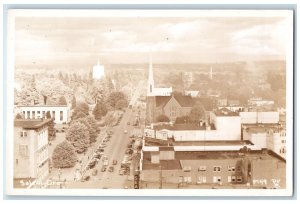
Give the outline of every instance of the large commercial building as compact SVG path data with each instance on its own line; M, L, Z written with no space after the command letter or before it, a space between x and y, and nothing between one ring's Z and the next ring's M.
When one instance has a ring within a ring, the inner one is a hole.
M255 145L248 142L234 141L220 141L208 142L199 144L195 142L188 144L174 143L166 142L162 144L158 141L144 141L141 157L140 170L140 186L146 188L148 183L157 183L162 189L164 185L174 185L179 188L182 186L191 185L195 188L210 188L213 186L224 186L221 188L233 188L237 186L241 188L286 188L286 183L285 176L286 172L285 161L272 152L265 149L255 149Z
M210 120L202 121L198 124L173 124L159 123L153 124L144 130L146 138L147 137L165 140L173 138L176 141L206 141L213 140L211 141L222 140L241 140L241 122L240 117L237 113L230 111L227 109L215 110L217 111L210 112Z
M31 106L18 106L17 105L15 113L19 112L22 113L25 119L40 119L38 118L45 119L48 111L50 114L51 118L54 118L54 122L57 124L67 123L70 122L70 107L67 105L33 105Z
M40 183L48 176L49 172L49 165L48 158L49 160L48 149L48 123L52 120L48 119L37 119L33 120L25 119L14 120L14 179L20 181L25 182L29 179L34 180L39 183Z
M244 140L248 140L255 144L257 147L262 148L266 148L271 150L282 157L282 158L286 158L286 134L285 125L283 124L257 124L253 125L243 125L243 138Z

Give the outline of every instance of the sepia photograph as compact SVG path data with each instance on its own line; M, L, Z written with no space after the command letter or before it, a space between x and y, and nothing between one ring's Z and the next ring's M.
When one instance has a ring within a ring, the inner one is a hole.
M7 193L13 195L70 195L74 196L103 195L159 195L234 196L238 195L269 196L291 196L293 189L293 11L289 10L92 10L23 10L8 10L8 49L7 122L6 155L6 181Z

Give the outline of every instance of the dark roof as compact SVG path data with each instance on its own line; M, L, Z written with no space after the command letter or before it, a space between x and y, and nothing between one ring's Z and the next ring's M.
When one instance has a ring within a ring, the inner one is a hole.
M191 107L195 104L195 100L190 96L188 96L180 94L174 94L174 97L182 107Z
M171 170L182 169L181 165L179 160L161 160L160 163L156 164L150 162L145 160L143 160L143 170Z
M225 108L221 108L221 109L215 111L215 114L218 116L239 116L239 114L235 112L228 110L230 109Z
M159 147L159 151L174 151L174 147L172 146L162 146L164 147Z
M15 119L14 122L14 126L17 127L21 127L25 129L36 129L41 127L45 125L51 121L52 120L54 119Z
M195 100L190 96L186 96L181 94L174 94L171 96L157 96L155 97L156 103L156 107L159 107L164 106L169 102L172 97L174 97L176 101L180 104L181 107L191 107L195 104Z
M171 96L157 96L155 97L156 103L156 107L164 106L169 100L170 100Z
M155 130L160 130L164 129L171 130L205 130L206 128L206 126L205 125L201 126L196 124L175 124L173 125L163 124L161 125L157 125L152 128ZM209 125L211 126L211 130L215 130L215 128L214 124Z

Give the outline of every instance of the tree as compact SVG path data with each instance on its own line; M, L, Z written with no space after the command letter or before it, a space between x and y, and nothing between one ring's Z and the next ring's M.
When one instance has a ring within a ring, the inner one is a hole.
M75 109L72 115L72 118L70 119L75 120L82 118L85 118L87 115L80 110L77 110Z
M56 136L56 131L54 127L54 119L52 119L48 124L48 141L52 141ZM47 117L48 119L48 116Z
M75 147L75 151L79 153L85 152L90 143L89 138L89 132L86 126L80 122L76 121L77 122L72 123L69 128L66 135L66 139Z
M23 119L25 118L21 115L23 114L18 113L15 117L15 119Z
M170 121L168 117L165 115L160 115L156 118L157 122L169 122Z
M100 130L97 126L97 120L96 122L95 117L91 116L87 116L86 119L93 129L94 128L98 133Z
M120 100L125 100L127 101L125 94L123 92L115 91L117 92L112 92L108 97L106 102L109 103L107 104L114 108L116 108L116 103Z
M107 109L104 103L100 102L98 102L95 107L93 111L93 113L95 117L95 119L99 120L104 116L107 114Z
M97 134L96 129L91 126L86 118L80 118L75 121L78 122L79 122L86 126L87 129L89 133L89 142L92 143L96 141Z
M51 116L50 111L47 111L46 114L46 119L51 119Z
M205 119L205 112L204 108L201 103L196 103L192 108L190 113L189 116L190 122L195 123L199 123L201 119Z
M67 105L67 102L65 97L63 96L62 95L59 99L59 100L58 104L61 105Z
M185 124L189 123L189 118L190 120L189 116L183 116L181 117L177 117L175 123L176 124Z
M75 110L78 109L76 110L81 111L85 114L88 115L89 113L89 107L87 103L85 102L79 102L76 107Z
M118 101L117 100L115 107L115 108L120 110L127 107L128 105L127 100L123 99L122 99Z
M52 157L53 166L56 168L70 168L75 166L77 159L77 155L76 155L74 147L67 141L66 140L56 146L53 152Z
M72 100L71 104L72 103L71 109L74 109L76 106L76 98L77 97L73 96Z

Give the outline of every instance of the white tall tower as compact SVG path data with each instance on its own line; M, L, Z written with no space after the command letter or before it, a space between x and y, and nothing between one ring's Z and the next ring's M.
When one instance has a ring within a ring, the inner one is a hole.
M152 96L154 91L154 83L153 72L152 61L152 57L150 54L149 61L149 66L148 81L148 87L147 96Z
M93 68L93 79L97 80L102 78L103 76L104 78L104 66L100 64L99 59L98 57L97 65L94 65Z

